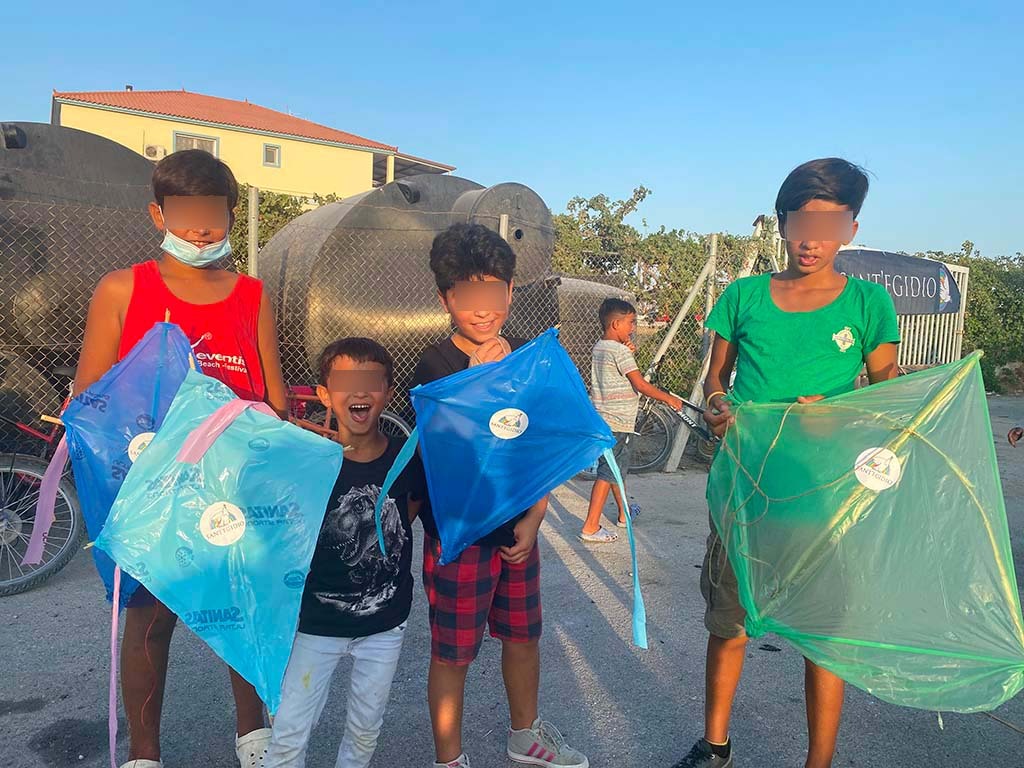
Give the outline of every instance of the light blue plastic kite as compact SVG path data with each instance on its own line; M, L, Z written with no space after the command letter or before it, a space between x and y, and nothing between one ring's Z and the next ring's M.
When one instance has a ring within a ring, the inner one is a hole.
M224 660L254 686L272 714L280 703L280 689L297 625L303 587L330 494L342 463L342 446L280 420L263 404L240 400L223 383L191 370L186 376L159 432L131 468L96 544L173 611Z

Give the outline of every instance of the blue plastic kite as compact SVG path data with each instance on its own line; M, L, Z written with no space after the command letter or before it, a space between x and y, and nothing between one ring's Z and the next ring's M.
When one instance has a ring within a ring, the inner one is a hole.
M330 494L342 463L342 446L277 418L266 405L237 399L226 385L192 370L186 376L159 432L131 469L112 508L107 524L96 544L173 611L226 662L254 686L272 714L280 703L280 689L297 625L303 587Z
M99 537L118 492L133 463L152 439L189 369L190 346L187 338L177 325L159 322L135 345L125 357L89 388L75 397L62 415L68 445L53 459L57 476L62 473L69 452L76 486L90 540L95 541ZM93 547L92 552L97 569L105 586L108 600L112 599L115 564L105 552ZM139 584L133 578L122 578L120 592L120 605L126 605ZM40 544L45 540L45 514L43 507L47 498L52 511L53 495L43 492L41 496L39 536Z
M389 473L384 485L389 488L419 445L433 511L441 542L441 563L451 562L467 547L510 520L604 455L622 488L621 478L612 451L615 441L609 427L593 407L578 372L558 340L558 330L551 329L497 363L477 366L411 390L410 398L416 413L417 427ZM636 645L647 648L645 610L640 589L632 522L627 514L627 528L633 563L634 591L633 635ZM380 526L380 501L387 493L381 492L377 512L378 536L382 551L384 547Z

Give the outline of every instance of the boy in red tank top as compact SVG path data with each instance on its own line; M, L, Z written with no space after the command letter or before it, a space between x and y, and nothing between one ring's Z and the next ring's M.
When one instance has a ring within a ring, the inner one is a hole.
M153 171L154 202L149 205L155 228L165 233L159 258L105 275L92 297L74 389L82 393L122 358L154 324L168 317L188 335L202 372L223 381L241 398L268 402L282 417L287 409L286 392L281 372L273 310L259 280L222 269L231 247L227 239L238 198L238 186L228 166L203 150L187 150L168 155ZM170 642L177 617L143 588L139 588L127 607L122 650L122 692L130 734L129 762L121 768L161 768L159 729ZM237 711L236 753L243 768L258 768L269 741L271 731L264 727L263 705L253 687L231 669L230 675Z

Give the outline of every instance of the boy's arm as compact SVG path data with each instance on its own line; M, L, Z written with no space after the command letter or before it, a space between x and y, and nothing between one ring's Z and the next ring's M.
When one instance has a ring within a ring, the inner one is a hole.
M133 280L129 269L111 273L102 278L95 290L89 306L83 344L77 367L74 385L74 393L81 393L101 378L117 361L122 329L121 319L131 293Z
M898 355L898 346L894 343L882 343L864 358L870 383L873 384L896 378L899 374L897 359Z
M525 516L515 525L514 532L516 543L511 547L499 547L499 554L502 559L511 564L517 564L525 562L535 546L539 528L545 516L548 504L548 496L545 496L531 507Z
M737 355L736 345L716 333L713 338L709 369L704 384L704 395L708 406L703 415L705 421L716 436L721 437L732 420L728 402L725 397Z
M261 299L258 321L258 348L266 390L266 401L282 419L287 418L288 409L287 392L282 373L278 346L275 313L270 299L263 293Z
M665 392L644 379L639 370L634 370L626 375L633 388L637 393L665 403L676 410L682 410L682 401L677 397Z

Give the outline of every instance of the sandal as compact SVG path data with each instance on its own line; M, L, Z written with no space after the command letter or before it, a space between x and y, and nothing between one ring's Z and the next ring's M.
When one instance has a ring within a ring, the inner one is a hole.
M590 534L581 532L577 537L582 541L586 543L600 544L611 543L617 540L618 534L601 527L595 532Z
M629 515L633 523L635 524L641 512L641 508L639 504L634 503L629 505ZM624 521L617 521L616 526L620 528L626 528L628 524Z
M236 752L241 768L262 768L266 752L271 740L271 729L263 728L254 731L242 737L236 737Z

